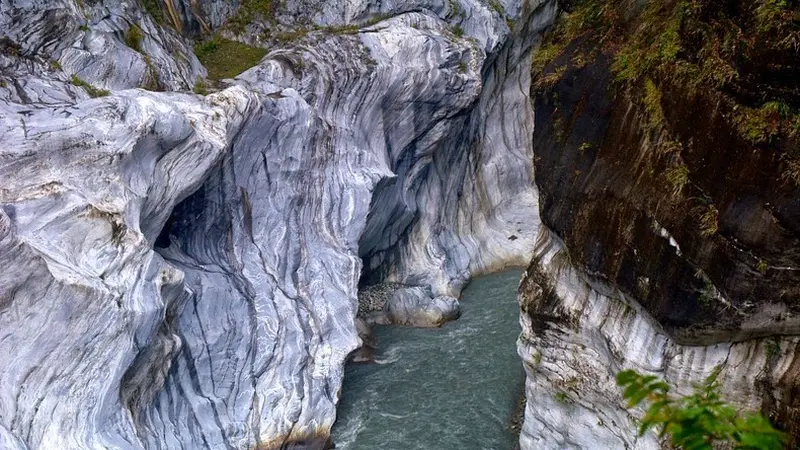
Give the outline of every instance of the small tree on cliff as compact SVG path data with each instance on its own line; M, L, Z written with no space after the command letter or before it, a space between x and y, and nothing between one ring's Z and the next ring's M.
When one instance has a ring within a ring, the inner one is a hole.
M661 437L667 436L675 447L686 450L712 450L715 443L728 442L734 449L749 450L782 450L787 437L772 426L770 422L759 413L738 414L734 408L722 400L718 392L719 366L702 384L696 385L693 395L677 398L669 395L669 385L653 376L644 376L632 370L621 371L617 376L617 385L624 387L623 395L628 402L628 407L632 408L645 401L650 403L639 430L641 436L650 428L657 428Z

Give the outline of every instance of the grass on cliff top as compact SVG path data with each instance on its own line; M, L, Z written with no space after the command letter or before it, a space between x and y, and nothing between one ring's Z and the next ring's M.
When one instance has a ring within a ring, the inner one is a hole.
M244 71L256 65L266 54L266 50L216 36L208 41L197 44L194 48L195 54L208 71L208 78L215 81L228 78L232 78Z

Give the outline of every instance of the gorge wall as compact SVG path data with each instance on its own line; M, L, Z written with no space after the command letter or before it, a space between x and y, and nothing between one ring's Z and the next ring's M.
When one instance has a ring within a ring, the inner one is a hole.
M784 126L784 114L772 114L770 99L791 110L797 106L797 91L782 76L797 71L797 47L771 48L754 29L745 6L731 14L731 23L741 20L743 33L757 43L751 56L729 66L724 46L699 30L719 15L703 15L704 7L725 9L711 2L695 2L698 13L671 13L671 6L682 2L655 2L625 9L613 2L588 1L569 11L542 52L558 49L545 59L531 89L535 108L534 156L542 225L534 259L520 283L523 333L518 343L528 376L526 391L528 400L521 440L524 449L561 448L662 448L655 434L637 435L637 420L644 411L627 409L613 377L628 367L666 379L678 394L687 394L719 365L723 397L744 409L759 410L796 439L800 435L798 394L800 369L800 253L800 186L792 171L800 152L797 134ZM657 60L660 68L629 75L635 62ZM581 29L569 17L590 18L591 27ZM729 77L709 88L706 75ZM664 56L674 38L678 42L676 54ZM594 17L582 5L597 7ZM693 45L708 44L698 51Z
M345 359L359 344L355 323L358 284L390 281L422 286L432 296L456 296L472 275L530 261L539 225L532 162L533 119L529 98L531 47L556 12L553 1L282 2L254 16L249 8L265 2L243 2L237 9L222 0L146 2L0 0L0 302L0 448L9 449L324 448L335 416ZM215 93L200 95L185 91L207 75L187 40L212 32L268 48L266 58L233 80L221 80ZM274 36L303 28L291 41Z

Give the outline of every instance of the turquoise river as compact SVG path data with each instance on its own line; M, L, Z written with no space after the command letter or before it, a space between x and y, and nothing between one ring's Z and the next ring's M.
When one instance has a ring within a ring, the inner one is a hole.
M333 430L333 437L337 450L508 450L514 449L516 437L509 428L514 409L523 389L524 375L520 360L516 353L516 340L520 331L516 294L521 271L513 270L476 278L463 292L460 318L437 329L422 329L399 327L379 327L374 331L378 347L375 353L376 364L352 364L347 367L337 422Z

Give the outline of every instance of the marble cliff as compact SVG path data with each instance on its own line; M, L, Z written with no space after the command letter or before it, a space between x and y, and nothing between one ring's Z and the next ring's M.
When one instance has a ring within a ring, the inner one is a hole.
M359 344L356 321L358 285L392 282L410 286L397 300L391 318L401 323L436 324L458 314L454 298L472 275L530 261L538 229L537 196L533 181L532 112L529 97L531 49L556 13L551 0L285 1L201 1L0 0L0 448L11 450L56 449L240 449L323 448L334 420L345 359ZM265 57L234 79L223 79L202 96L191 91L208 73L193 53L193 43L216 33L267 50Z

